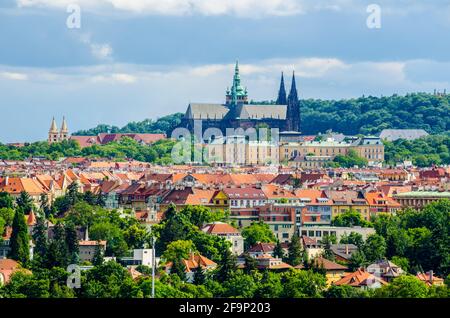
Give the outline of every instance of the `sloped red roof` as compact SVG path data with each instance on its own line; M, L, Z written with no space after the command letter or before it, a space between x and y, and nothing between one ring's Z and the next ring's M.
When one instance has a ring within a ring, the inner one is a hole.
M226 223L220 222L216 222L214 223L208 224L204 226L203 231L209 234L217 234L215 235L222 234L238 234L239 232L237 229Z

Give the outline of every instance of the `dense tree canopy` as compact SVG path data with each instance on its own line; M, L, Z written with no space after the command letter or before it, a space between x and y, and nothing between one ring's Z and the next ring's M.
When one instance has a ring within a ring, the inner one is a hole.
M23 160L32 157L40 157L52 160L58 160L64 157L69 157L78 156L100 158L108 158L113 160L122 161L126 159L132 159L144 162L149 162L161 164L166 164L171 162L171 154L172 148L175 142L168 139L159 140L151 145L143 145L128 137L125 137L116 142L112 142L105 145L94 145L81 149L77 142L73 140L50 144L46 142L38 142L27 144L23 147L8 146L0 144L0 159L11 160Z
M249 226L243 229L242 234L245 239L245 244L248 248L255 245L257 243L261 242L263 243L276 242L276 239L273 233L267 224L261 221L259 222L254 222Z
M147 119L141 122L132 122L121 128L115 126L111 126L103 124L99 125L92 129L79 131L74 133L74 135L96 135L100 133L164 133L170 137L171 131L179 125L184 114L180 113L176 113L174 114L165 116L160 118L155 121L151 119Z
M445 278L450 272L450 201L445 199L428 204L422 211L408 210L401 212L396 215L381 214L375 218L373 223L377 233L384 238L386 245L386 251L385 255L390 259L396 256L408 258L409 268L412 272L432 270Z
M421 167L428 167L432 165L450 164L450 136L447 132L446 134L429 136L411 141L405 140L399 140L392 142L385 142L385 159L387 163L394 164L406 160L411 160L414 165Z
M301 100L301 131L306 134L315 134L331 130L349 135L366 134L376 134L385 129L424 129L431 134L443 133L450 130L450 95L440 96L423 93L415 93L404 96L395 95L386 97L375 97L371 96L345 100Z
M450 111L450 95L440 96L424 93L412 93L405 96L396 95L383 97L369 96L343 100L330 100L310 99L300 100L301 122L301 129L304 134L318 134L331 130L349 135L366 134L378 134L381 130L390 128L395 129L424 129L431 134L443 133L450 130L450 119L447 115ZM95 128L85 131L81 131L74 133L80 135L95 135L108 132L115 133L123 132L150 133L164 132L168 134L181 122L182 113L177 113L159 119L155 121L147 119L141 122L130 123L122 128L105 125L100 125ZM276 101L253 102L260 104L272 104Z

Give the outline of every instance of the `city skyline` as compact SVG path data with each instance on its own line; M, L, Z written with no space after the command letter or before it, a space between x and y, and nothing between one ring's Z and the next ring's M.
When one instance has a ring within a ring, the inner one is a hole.
M378 0L382 12L381 29L369 29L366 24L368 2L331 1L261 1L256 5L250 0L239 6L234 0L227 5L218 0L207 6L204 1L174 1L174 7L158 5L150 1L135 1L135 7L108 0L95 1L7 0L0 5L0 35L5 39L0 55L0 104L8 121L4 121L0 129L0 142L44 141L51 117L68 118L70 132L91 128L101 123L122 126L129 122L160 117L176 112L183 112L191 101L208 102L221 101L226 87L231 85L232 67L237 58L240 62L243 81L248 88L250 100L271 100L277 93L274 83L278 81L281 72L296 71L300 98L338 99L372 95L376 96L449 89L450 62L446 56L450 46L444 39L450 28L450 8L444 0L422 5L419 1L408 2L409 6ZM66 20L69 15L66 11L68 2L79 3L81 8L81 29L67 29Z

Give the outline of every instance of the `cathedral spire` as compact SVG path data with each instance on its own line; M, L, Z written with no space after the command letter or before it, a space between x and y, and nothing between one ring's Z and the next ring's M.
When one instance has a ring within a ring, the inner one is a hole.
M280 88L279 87L278 97L276 103L278 105L286 105L287 103L286 93L284 81L284 76L282 71L281 75Z
M69 135L68 126L65 117L63 117L63 120L59 134L59 137L60 141L67 140L69 139Z
M59 141L59 134L57 125L54 116L51 123L51 126L48 133L48 142L50 143L54 143Z
M66 132L66 133L68 132L68 128L67 123L65 117L63 117L63 120L61 128L61 132Z
M291 87L287 101L287 114L286 131L293 131L300 132L300 105L297 90L295 76L295 72L293 72L292 78Z
M58 133L58 129L54 116L51 123L51 126L49 132L52 133Z
M291 100L296 102L298 101L298 97L296 84L295 77L295 71L293 71L291 86L291 87L288 99L293 99Z
M243 103L243 104L247 103L248 96L247 91L241 84L241 81L239 67L239 63L240 62L236 61L234 74L233 79L233 83L231 89L227 91L226 101L227 105L235 105Z

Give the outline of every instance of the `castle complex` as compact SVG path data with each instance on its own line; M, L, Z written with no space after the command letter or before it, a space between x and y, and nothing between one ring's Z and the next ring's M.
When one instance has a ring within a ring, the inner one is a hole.
M289 131L300 132L300 110L295 78L293 73L289 96L286 93L283 74L282 73L278 97L275 105L261 105L249 103L247 89L241 85L241 81L238 62L236 62L232 86L226 90L225 104L203 103L191 103L188 107L182 122L181 126L187 128L192 132L194 129L194 121L201 120L203 131L209 128L219 128L225 136L227 128L241 128L245 129L265 126L269 128L277 128L281 131Z

